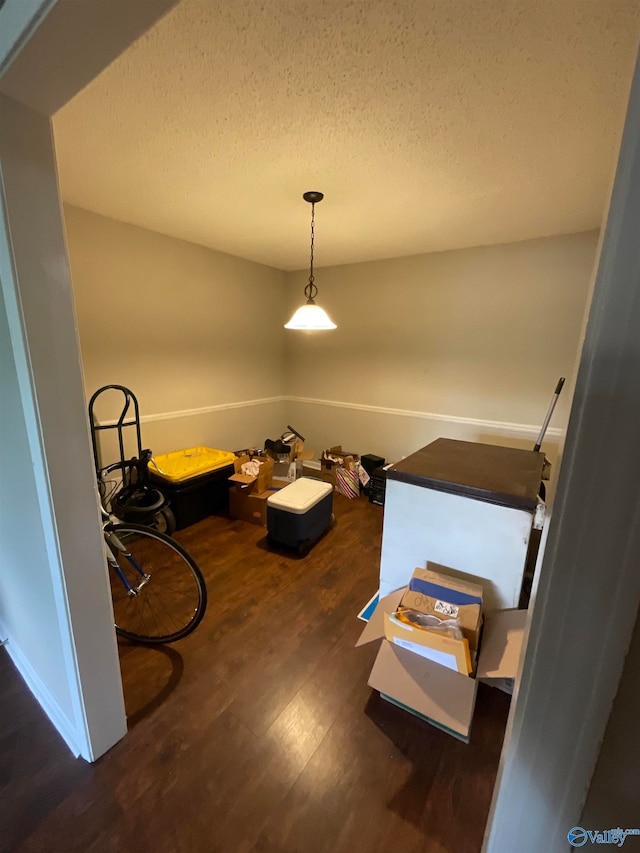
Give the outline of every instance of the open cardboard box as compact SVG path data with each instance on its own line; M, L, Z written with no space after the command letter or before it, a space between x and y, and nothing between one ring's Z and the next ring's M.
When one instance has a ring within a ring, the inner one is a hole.
M502 610L485 616L484 629L478 657L475 678L452 670L384 639L385 618L397 609L407 588L402 588L381 599L357 642L357 647L381 639L381 645L368 680L369 686L379 691L384 698L465 742L469 741L479 678L490 683L494 679L515 678L523 640L527 610Z
M272 484L265 492L247 492L243 486L235 485L229 491L229 515L253 524L267 526L267 499L277 491L279 486Z
M237 457L234 463L234 467L235 473L228 479L239 486L248 494L257 494L262 493L268 490L272 483L274 464L272 458L265 456L254 456L253 458L261 462L258 475L250 475L241 473L241 466L250 460L249 456L245 454Z
M313 450L305 450L304 441L299 438L295 438L285 443L289 450L288 454L274 455L267 450L267 454L276 461L284 462L282 461L292 462L298 460L302 461L307 460L312 460L315 454Z
M341 445L336 445L323 452L320 459L320 471L316 476L336 487L337 483L336 469L339 467L345 467L355 471L355 467L359 460L358 454L345 451L344 452Z
M288 449L288 453L278 454L269 449L264 452L272 461L273 466L272 477L278 487L282 487L302 476L303 462L312 460L314 456L314 450L305 450L304 441L299 437L295 437L285 443Z
M338 445L332 447L327 450L323 451L321 458L321 467L330 470L338 466L348 467L353 469L355 465L359 460L359 455L353 452L343 451L342 446Z
M314 459L315 454L315 450L305 450L304 442L297 438L291 445L290 459L293 461L298 460L302 462Z
M274 461L274 465L273 478L277 485L282 486L292 482L302 475L304 462L312 460L314 456L314 450L304 450L304 442L300 439L295 439L288 443L291 450L287 459L282 458L278 461Z

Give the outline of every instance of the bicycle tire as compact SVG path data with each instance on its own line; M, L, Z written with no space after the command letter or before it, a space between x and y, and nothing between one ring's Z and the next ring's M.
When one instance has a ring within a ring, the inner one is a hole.
M112 532L128 550L145 574L145 581L135 595L130 594L112 566L109 571L116 631L118 635L136 643L154 645L174 642L192 633L202 621L207 605L207 593L205 581L196 563L183 547L169 536L151 528L133 523L111 523L105 529L105 536ZM131 586L137 587L141 577L128 556L112 547L110 549Z

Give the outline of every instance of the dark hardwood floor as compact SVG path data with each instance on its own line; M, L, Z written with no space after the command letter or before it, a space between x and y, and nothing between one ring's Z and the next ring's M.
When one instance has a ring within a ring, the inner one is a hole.
M264 528L220 517L210 518L176 535L202 566L209 590L209 608L202 624L193 635L171 647L151 649L121 644L121 664L130 731L126 738L92 766L73 758L21 681L4 650L0 654L0 803L0 850L7 851L151 851L155 853L238 853L252 851L304 853L372 853L390 849L411 853L477 853L481 847L508 710L508 696L481 684L470 744L465 745L384 701L366 685L376 648L353 648L363 624L355 616L377 587L383 509L362 499L351 501L335 495L336 526L304 557L267 551Z

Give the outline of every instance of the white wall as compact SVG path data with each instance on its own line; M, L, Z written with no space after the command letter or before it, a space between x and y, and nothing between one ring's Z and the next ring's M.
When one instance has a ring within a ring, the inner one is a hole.
M117 383L129 387L138 397L143 423L142 442L157 454L200 444L230 450L262 443L268 436L280 434L286 425L282 399L285 386L283 324L284 304L284 277L282 272L73 207L65 206L65 222L82 352L87 398L102 385ZM112 419L120 413L107 404L98 410L99 419ZM113 449L104 453L103 465L116 459Z
M586 233L322 269L316 272L320 303L339 326L336 331L321 333L287 332L288 394L302 401L291 408L293 422L311 433L310 440L318 449L339 442L357 451L378 453L389 458L399 458L440 436L532 447L559 375L572 377L596 250L597 232ZM552 458L558 451L560 430L566 424L570 400L570 381L558 405L545 448ZM301 302L306 272L287 274L289 309ZM326 401L322 407L309 400Z
M72 730L74 713L65 664L65 656L58 619L58 610L52 582L49 561L40 515L40 509L18 380L11 344L4 300L0 290L0 385L2 400L0 407L0 557L0 634L2 638L10 637L10 651L28 664L32 677L40 681L43 689L51 698L67 730Z

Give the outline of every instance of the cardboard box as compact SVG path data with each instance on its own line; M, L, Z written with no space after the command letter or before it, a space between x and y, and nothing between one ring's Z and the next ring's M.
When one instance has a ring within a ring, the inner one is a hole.
M321 479L321 465L320 460L304 460L302 466L302 476L315 478L317 479Z
M321 468L318 475L321 480L332 484L336 489L337 483L336 471L340 466L355 471L360 457L355 453L343 451L342 446L338 445L323 451L320 461Z
M331 484L335 489L336 483L336 467L330 468L322 467L320 471L313 475L324 481Z
M428 561L426 569L416 568L401 602L403 606L443 619L458 619L463 633L473 653L477 650L482 624L483 589L481 585L455 577L446 572L446 568Z
M303 461L313 459L314 455L314 450L305 450L304 442L300 438L295 438L291 441L286 443L290 451L285 454L274 454L266 449L266 454L275 461L280 462L291 462L297 460Z
M302 475L302 463L294 461L274 461L273 466L273 480L279 484L285 485L295 481L297 477Z
M229 490L229 514L231 517L243 520L253 524L266 526L267 522L267 498L274 494L277 489L272 487L262 493L247 492L245 487L236 485Z
M527 614L526 610L500 610L485 619L484 630L477 661L476 678L462 674L390 642L384 638L385 614L390 615L397 609L407 589L403 587L380 600L356 645L360 646L373 641L382 641L367 683L379 692L384 698L461 740L468 743L476 698L478 679L492 683L493 679L499 683L506 678L516 678Z
M267 449L265 454L272 460L273 466L272 481L281 488L292 482L299 477L303 475L303 462L312 460L314 455L314 450L304 450L304 443L300 438L295 438L286 444L290 451L285 454L276 454Z
M242 455L237 458L234 464L235 473L228 478L231 482L244 487L247 493L259 494L265 492L270 486L272 482L273 472L273 460L265 456L254 456L253 458L260 462L259 474L255 476L241 473L241 466L250 460L248 455Z
M338 445L323 451L320 462L322 468L329 469L339 466L346 467L351 470L355 470L355 465L359 460L358 454L351 452L343 451L342 446Z
M315 450L306 450L303 440L297 439L291 443L290 461L296 460L302 462L310 460L314 458L315 454Z

